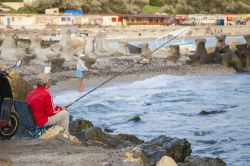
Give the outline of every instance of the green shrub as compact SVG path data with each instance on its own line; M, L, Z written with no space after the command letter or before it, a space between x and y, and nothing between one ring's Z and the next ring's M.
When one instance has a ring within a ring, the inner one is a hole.
M160 11L161 7L147 5L145 7L144 5L143 12L143 13L150 14L152 14Z
M157 6L160 7L164 5L164 1L162 0L150 0L150 3L149 4L153 6Z
M24 6L26 7L19 8L17 11L17 13L21 13L34 14L38 13L36 9L36 8L29 6Z

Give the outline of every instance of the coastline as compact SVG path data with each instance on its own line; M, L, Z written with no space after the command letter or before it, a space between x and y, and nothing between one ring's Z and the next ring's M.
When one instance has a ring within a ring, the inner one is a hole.
M173 66L169 66L165 68L161 69L149 70L145 71L141 71L126 73L120 75L115 78L108 83L107 83L103 86L111 86L115 83L125 83L144 80L148 78L154 77L160 75L166 75L187 76L195 76L222 75L233 74L237 72L233 69L232 68L228 68L222 65L213 64L211 65L203 65L193 66L189 65ZM68 91L77 90L77 78L74 78L74 71L71 72L72 76L72 77L66 79L61 81L57 81L57 83L51 86L50 90L53 94L62 92L63 91ZM84 80L85 87L87 88L86 90L94 88L112 77L115 73L112 74L102 75L91 74L87 76Z

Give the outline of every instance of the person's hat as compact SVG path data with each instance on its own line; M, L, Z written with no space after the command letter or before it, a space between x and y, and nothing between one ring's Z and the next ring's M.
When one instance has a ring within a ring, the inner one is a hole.
M49 75L47 73L43 73L39 75L38 74L38 79L37 84L40 85L44 85L48 84L49 80Z
M80 59L81 57L85 57L85 54L81 53L82 54L79 54Z

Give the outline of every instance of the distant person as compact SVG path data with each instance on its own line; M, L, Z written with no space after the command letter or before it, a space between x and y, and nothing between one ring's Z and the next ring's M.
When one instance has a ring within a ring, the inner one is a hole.
M79 56L77 63L76 73L75 73L77 78L79 78L78 81L78 88L79 92L81 92L85 90L84 88L84 84L83 80L86 75L86 71L91 71L85 66L86 56L86 55L82 53Z
M58 125L62 126L66 131L68 131L69 123L69 114L67 110L63 107L58 106L54 107L52 96L49 91L50 86L48 74L44 73L39 75L37 83L37 87L34 89L27 95L26 100L29 104L33 113L36 123L37 126Z

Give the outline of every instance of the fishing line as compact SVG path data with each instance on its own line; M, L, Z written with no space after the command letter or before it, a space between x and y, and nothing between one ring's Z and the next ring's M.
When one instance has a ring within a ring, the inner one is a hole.
M134 63L130 65L126 68L121 71L112 77L108 79L96 87L91 90L85 94L81 96L69 104L64 107L67 108L69 107L84 97L88 95L94 91L110 81L118 76L127 70L132 67L136 64L138 63L145 58L151 55L162 47L170 42L185 32L189 30L186 29L185 30L181 32L177 35L173 37L166 42L161 45L157 48L148 54L149 55L144 56L140 59Z

